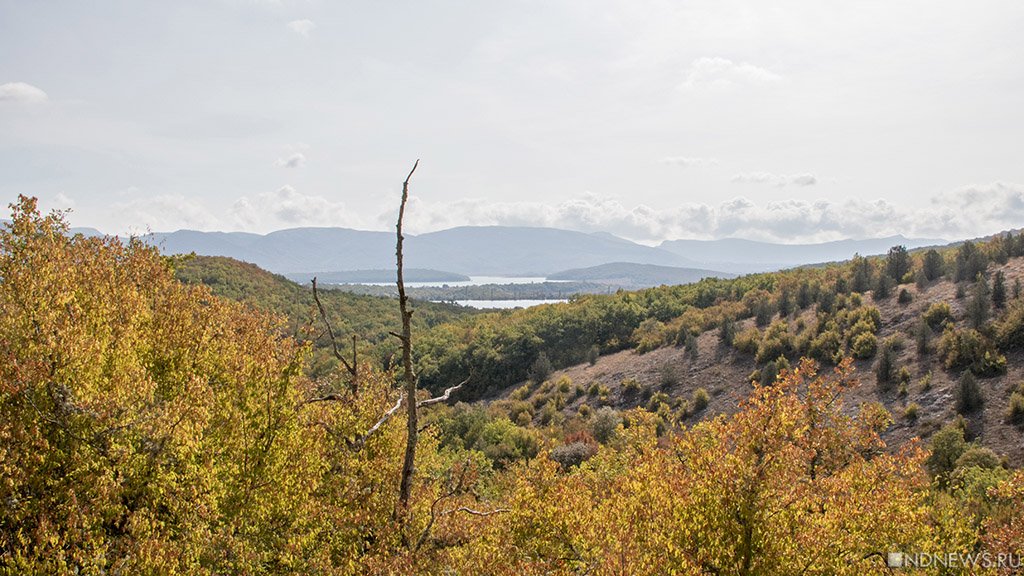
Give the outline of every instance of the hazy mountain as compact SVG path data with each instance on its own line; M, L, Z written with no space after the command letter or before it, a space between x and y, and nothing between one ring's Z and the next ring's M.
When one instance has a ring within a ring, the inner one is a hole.
M469 275L546 276L557 272L614 263L630 263L737 273L772 270L806 264L846 259L857 253L864 255L883 253L896 243L913 247L941 243L935 240L895 237L867 240L850 240L808 245L786 245L735 239L709 241L687 240L666 241L659 247L644 246L606 233L587 233L549 228L484 226L480 227L461 227L418 235L406 235L406 266ZM315 274L361 270L391 270L394 265L394 234L341 228L295 228L262 235L242 232L202 232L187 230L149 235L145 238L168 254L194 252L201 255L227 256L254 264L278 274Z
M589 234L559 229L491 226L487 227L462 227L420 235L406 235L405 262L407 267L442 270L460 274L491 275L544 275L569 268L621 261L667 265L684 265L691 263L686 258L662 249L645 246L606 234ZM227 256L254 264L276 273L318 273L326 271L389 269L394 266L394 234L386 232L372 232L338 228L296 228L263 235L244 233L200 232L186 230L148 235L147 240L168 254L195 252L202 255Z
M619 262L590 267L568 270L547 276L549 280L565 280L595 282L621 285L625 287L641 287L684 284L698 281L703 278L709 277L730 278L736 275L709 270Z
M739 239L699 240L677 240L665 241L658 247L698 262L704 266L731 272L743 273L774 270L801 265L846 260L857 254L865 256L886 253L891 246L904 245L909 249L926 246L945 244L945 240L935 239L907 238L898 235L883 238L859 240L844 240L812 244L780 244Z
M319 283L330 284L383 283L394 284L396 280L396 270L392 269L378 269L366 270L294 273L288 273L284 275L291 280L303 284L310 282L312 278L316 277ZM470 276L437 270L414 268L404 268L403 273L405 282L462 282L471 280Z

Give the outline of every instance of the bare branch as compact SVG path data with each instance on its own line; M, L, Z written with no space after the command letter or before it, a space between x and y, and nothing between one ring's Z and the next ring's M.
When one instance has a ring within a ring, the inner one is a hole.
M400 395L395 405L390 409L364 434L353 441L349 441L349 446L353 448L360 448L365 445L365 443L369 437L379 430L400 408L404 398Z
M457 385L447 388L443 395L417 402L417 406L418 408L444 402L448 400L452 392L459 390L463 385L469 382L469 377Z
M506 513L511 512L511 509L506 508L502 508L486 511L479 511L465 507L459 507L459 508L442 512L442 515L451 515L460 512L464 512L473 515L485 517L501 513Z
M330 339L334 356L340 361L353 378L352 387L354 393L356 390L357 366L356 345L356 336L353 335L353 356L351 365L348 361L341 353L337 341L336 337L327 315L325 308L320 300L317 285L317 280L315 276L312 280L312 288L314 299L319 311L321 318L326 327L327 333Z

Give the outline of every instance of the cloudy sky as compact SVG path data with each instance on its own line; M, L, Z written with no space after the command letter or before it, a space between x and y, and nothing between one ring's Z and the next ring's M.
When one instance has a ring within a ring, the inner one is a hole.
M32 1L0 0L0 198L9 203L20 193L37 196L45 207L73 208L71 223L113 233L183 229L264 231L308 225L390 229L401 181L415 158L423 158L413 183L410 229L424 231L468 224L538 225L614 233L650 244L666 238L742 237L793 242L894 235L955 239L1024 225L1024 40L1024 3L1017 1L947 1L563 0L329 2L325 0Z

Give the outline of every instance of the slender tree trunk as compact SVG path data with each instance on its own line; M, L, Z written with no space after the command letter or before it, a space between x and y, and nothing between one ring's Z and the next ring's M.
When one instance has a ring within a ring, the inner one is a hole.
M403 184L402 195L397 224L396 260L397 264L397 284L402 325L401 341L402 345L403 381L405 392L408 430L405 454L402 472L397 515L404 520L406 515L411 492L418 432L416 390L417 386L416 377L413 371L411 341L411 319L413 312L408 306L408 300L405 290L403 272L403 228L404 213L408 198L409 181L418 164L418 159Z

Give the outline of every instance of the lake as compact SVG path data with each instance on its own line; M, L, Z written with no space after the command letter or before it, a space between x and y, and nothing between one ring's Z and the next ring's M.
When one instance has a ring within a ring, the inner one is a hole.
M566 299L534 300L528 299L519 299L517 300L455 300L455 304L481 309L501 309L526 308L542 304L565 302L568 300Z
M561 280L553 280L549 281L543 277L510 277L488 276L471 276L469 281L414 282L405 282L406 288L425 287L442 287L446 286L451 287L477 286L491 284L505 285L514 284L529 284L549 282L568 282ZM359 284L381 286L393 286L396 282L381 282L377 283L357 283Z

